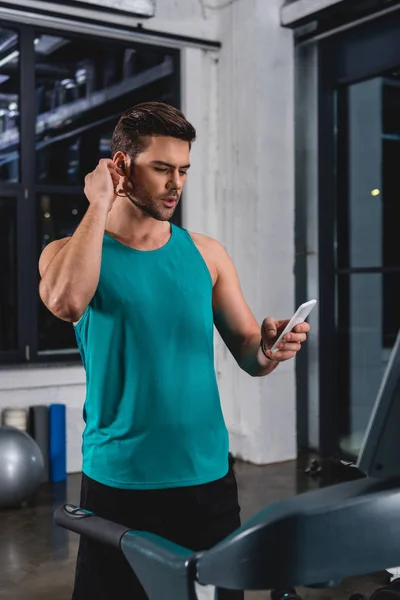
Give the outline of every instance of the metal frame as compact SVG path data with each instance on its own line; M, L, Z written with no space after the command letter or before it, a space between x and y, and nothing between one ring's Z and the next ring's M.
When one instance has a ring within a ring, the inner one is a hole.
M335 115L335 93L341 86L375 76L400 64L400 13L396 12L367 23L360 28L343 32L340 36L330 37L320 42L319 51L319 181L318 189L319 201L319 244L320 260L319 277L320 299L320 370L319 374L320 390L320 451L322 455L340 454L338 447L338 441L340 417L340 403L337 375L342 360L346 360L346 344L338 339L337 328L338 317L335 299L335 279L337 274L344 271L338 269L335 260L335 251L336 199L337 195L335 170L339 167L334 135ZM345 269L346 272L359 272L361 269ZM362 272L373 272L373 269L363 269Z
M318 97L318 49L316 44L305 46L299 45L295 47L295 294L297 307L306 300L319 297L318 278L318 239L317 235L318 225L318 182L316 164L318 164L318 128L317 119ZM311 330L308 342L296 360L297 439L298 449L307 451L311 448L315 449L319 447L318 432L318 404L319 400L318 381L318 358L319 334L318 327L319 303L309 317Z
M182 49L188 47L194 47L206 50L219 49L222 44L217 40L211 40L147 29L132 16L124 15L123 24L121 24L121 14L114 14L110 12L99 13L93 10L88 10L81 7L73 9L61 5L41 0L25 0L23 10L14 8L5 2L0 2L0 17L10 22L32 25L42 28L47 28L66 31L81 34L84 22L84 30L87 35L93 35L103 38L156 45L166 48Z
M32 354L36 354L36 344L37 338L35 328L37 321L36 317L37 311L38 294L33 292L37 287L36 238L36 204L34 195L35 175L35 136L36 110L35 103L31 101L34 96L35 77L34 33L33 28L24 27L20 30L21 40L20 69L21 77L20 92L21 138L20 136L21 178L24 188L24 193L22 197L23 209L18 211L18 233L19 237L18 250L18 268L21 285L18 297L24 308L19 317L19 325L21 329L22 344L26 349L26 360L31 360Z
M281 9L281 22L283 26L292 26L299 22L312 17L317 13L326 9L344 2L346 0L290 0L285 2L285 3Z
M288 0L281 9L281 22L282 26L294 29L297 43L308 44L330 37L351 29L357 28L371 21L375 21L381 17L391 14L400 10L400 0L387 0L383 9L381 0L350 0L310 0Z

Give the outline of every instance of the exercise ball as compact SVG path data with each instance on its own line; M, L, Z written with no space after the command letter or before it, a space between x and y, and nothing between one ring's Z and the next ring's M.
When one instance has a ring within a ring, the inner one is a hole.
M14 427L5 426L7 427L0 427L0 508L6 508L19 506L31 498L39 486L43 476L44 464L42 453L33 438L23 431Z

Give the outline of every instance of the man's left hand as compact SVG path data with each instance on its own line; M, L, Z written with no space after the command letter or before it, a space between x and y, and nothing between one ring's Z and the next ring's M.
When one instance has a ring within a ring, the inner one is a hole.
M287 333L278 345L278 349L272 353L270 349L289 322L289 320L276 320L272 317L268 317L262 322L261 332L264 343L264 348L268 357L279 362L283 362L296 356L297 352L301 349L301 344L305 342L307 338L307 334L310 330L310 326L306 321L295 326L292 331Z

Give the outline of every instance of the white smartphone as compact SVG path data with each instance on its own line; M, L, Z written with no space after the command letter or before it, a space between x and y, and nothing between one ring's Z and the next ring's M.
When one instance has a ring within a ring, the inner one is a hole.
M318 300L313 299L301 305L297 310L271 348L271 352L275 352L278 350L277 346L284 336L289 332L297 325L305 321L307 317L316 304Z

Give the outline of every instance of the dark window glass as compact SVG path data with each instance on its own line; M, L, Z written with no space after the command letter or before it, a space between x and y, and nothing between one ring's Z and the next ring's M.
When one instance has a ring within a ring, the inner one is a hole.
M338 339L340 368L338 372L338 381L341 392L337 409L341 414L341 446L343 451L356 455L358 453L393 345L400 327L400 317L397 309L400 298L400 272L391 274L373 273L353 273L349 275L339 275L337 279L338 307Z
M0 306L0 351L16 350L17 346L17 305L16 282L17 267L16 266L16 200L13 198L0 198L0 279L1 283Z
M39 245L38 256L46 245L52 241L72 235L79 224L86 211L88 203L84 195L53 194L39 194L37 198L38 213L38 239ZM57 318L39 301L38 316L38 351L43 354L49 352L62 351L67 353L71 351L76 352L76 341L72 325Z
M37 120L36 125L36 181L42 184L81 185L86 174L95 167L100 158L109 157L111 134L120 114L132 105L140 101L160 98L165 95L167 78L173 75L173 59L162 50L156 50L145 46L131 47L108 40L91 40L89 44L85 38L69 38L38 33L35 40Z
M342 450L354 456L358 453L390 353L400 327L398 308L400 300L400 254L398 250L398 224L400 217L400 204L398 200L398 173L400 157L400 72L397 70L358 82L340 90L339 131L341 142L339 150L339 189L337 197L337 316L338 338L338 380L341 399L339 405Z
M19 100L20 61L19 40L19 36L17 32L0 27L0 181L17 182L19 179L19 162L20 134L19 129L20 123Z
M400 73L396 71L383 77L379 77L351 85L345 90L346 98L346 106L341 116L341 126L346 128L347 139L343 148L344 152L341 157L348 182L342 180L338 198L338 240L337 259L339 268L400 267L400 254L398 250L398 224L400 217L400 204L398 200L398 167L400 159Z
M391 349L394 345L397 335L400 330L400 314L399 310L400 302L400 272L394 273L384 273L382 280L382 346L386 349Z

